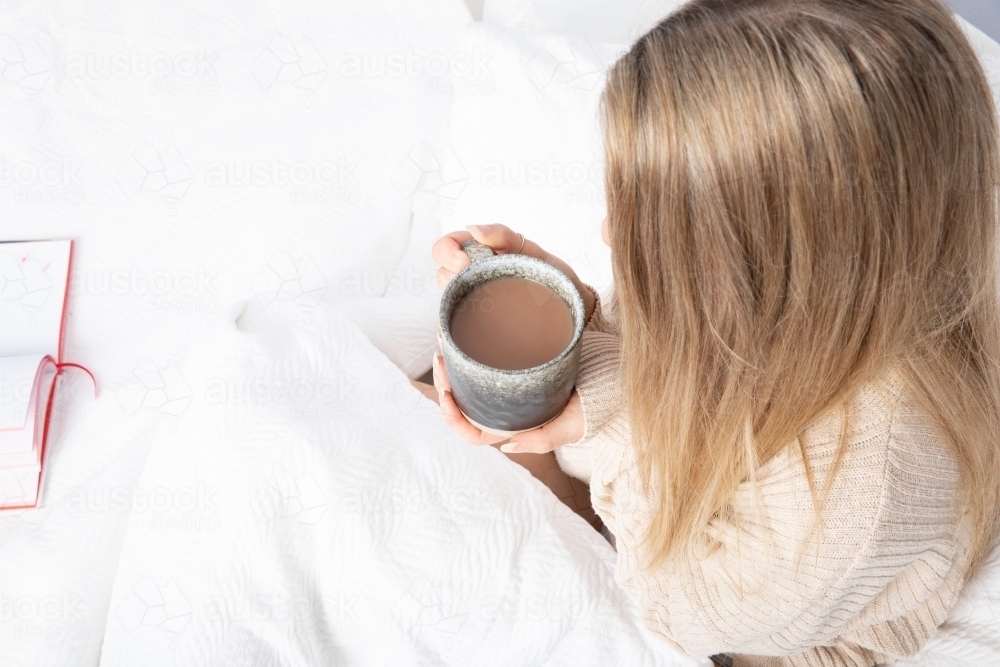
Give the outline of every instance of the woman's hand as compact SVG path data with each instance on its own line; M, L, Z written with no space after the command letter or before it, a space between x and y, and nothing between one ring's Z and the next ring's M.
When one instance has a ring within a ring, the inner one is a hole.
M583 436L584 430L583 414L579 395L574 389L567 404L559 415L543 426L517 434L511 438L510 442L501 447L501 451L508 453L545 453L567 444L575 443Z
M558 268L573 281L583 298L585 306L585 318L589 319L597 301L590 289L586 288L573 269L563 260L549 253L529 239L524 239L522 248L522 236L502 224L489 225L470 225L467 232L453 232L439 238L432 247L432 257L439 267L436 277L437 287L443 290L457 272L469 265L470 261L465 253L461 249L461 245L472 238L488 246L497 254L511 254L518 253L540 259Z
M479 429L466 418L457 405L451 393L451 388L444 369L443 358L440 354L435 354L433 362L433 373L434 385L438 393L438 402L445 423L473 445L482 445L493 444L507 440L505 436L498 436Z
M502 445L500 449L506 453L535 453L539 454L549 452L560 446L576 442L582 437L584 430L583 413L578 393L574 389L567 404L561 413L551 421L540 427L517 434L511 438L509 443ZM461 412L454 400L444 367L442 355L436 354L433 361L434 385L438 393L438 400L445 423L474 445L493 444L507 440L502 436L497 436L481 430L470 422Z

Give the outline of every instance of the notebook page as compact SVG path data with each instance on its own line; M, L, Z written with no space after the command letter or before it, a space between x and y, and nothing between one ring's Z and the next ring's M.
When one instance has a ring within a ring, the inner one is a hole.
M40 406L39 401L45 399L38 394L42 387L36 386L40 378L38 373L45 355L36 354L13 357L0 357L0 462L3 462L3 455L30 452L34 446L36 414Z
M32 507L37 500L39 484L39 465L31 465L22 467L0 469L0 509Z
M60 344L63 314L69 276L71 248L72 242L67 240L0 243L0 347L0 358L34 354L49 355L60 361Z

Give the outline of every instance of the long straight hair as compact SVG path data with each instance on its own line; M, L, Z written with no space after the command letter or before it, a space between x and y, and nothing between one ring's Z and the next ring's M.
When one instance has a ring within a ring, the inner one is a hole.
M1000 521L1000 326L996 263L998 143L994 103L984 72L962 29L939 0L693 0L645 34L610 70L602 102L609 224L622 345L624 394L631 420L633 445L646 489L659 500L659 512L646 538L647 566L662 562L686 547L719 512L725 512L738 486L787 445L805 450L799 437L815 420L843 407L860 387L897 367L954 449L966 494L955 503L970 512L975 532L966 576L975 571ZM806 472L818 509L823 502L807 460Z

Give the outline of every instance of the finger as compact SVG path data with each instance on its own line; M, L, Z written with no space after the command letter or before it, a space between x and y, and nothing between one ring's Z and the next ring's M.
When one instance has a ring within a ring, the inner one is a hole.
M443 357L439 354L435 354L432 367L435 386L440 388L440 391L451 391L451 386L444 368Z
M513 436L510 442L502 446L501 449L504 453L531 453L542 454L552 451L560 445L552 441L551 433L545 430L549 425L542 427Z
M431 255L435 263L449 270L453 273L456 273L470 264L469 258L461 249L461 245L473 237L467 231L460 231L447 234L439 238L432 246Z
M459 435L472 444L477 446L491 444L505 440L506 438L487 433L474 426L461 412L454 400L451 391L444 391L441 395L441 408L446 424L455 430Z
M439 402L446 423L472 444L480 445L497 443L507 439L483 431L468 421L454 400L444 367L442 355L435 355L432 367L435 386L438 392Z
M554 419L541 427L513 436L510 442L501 449L507 453L544 453L566 444L577 442L583 436L583 418L578 394L574 391L564 410Z
M562 413L554 419L540 427L523 432L512 437L510 442L502 447L502 451L509 453L543 453L551 451L561 444L555 437L559 431L559 423L566 419Z
M436 286L443 291L451 280L456 274L443 266L438 269L435 279Z
M458 433L460 437L473 444L481 444L481 440L482 432L468 421L461 412L454 401L450 391L441 390L439 395L440 397L440 405L442 416L446 424Z
M522 240L521 235L502 224L495 223L486 225L470 225L466 227L471 233L473 238L490 247L498 254L517 253L520 247L520 254L535 257L547 261L550 254L526 237L522 248L521 244Z

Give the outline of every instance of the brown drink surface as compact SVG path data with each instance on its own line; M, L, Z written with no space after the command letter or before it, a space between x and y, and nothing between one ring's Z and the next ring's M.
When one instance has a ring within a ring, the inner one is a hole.
M476 287L457 304L450 323L450 333L457 346L471 358L488 366L508 370L520 370L544 364L562 353L572 340L574 329L572 311L556 292L541 283L523 278L513 277L497 279Z

